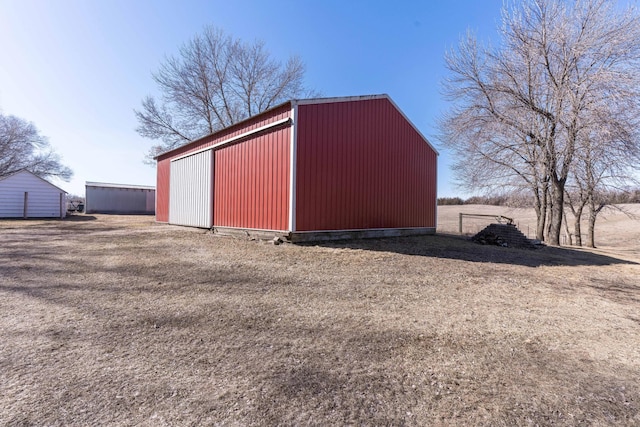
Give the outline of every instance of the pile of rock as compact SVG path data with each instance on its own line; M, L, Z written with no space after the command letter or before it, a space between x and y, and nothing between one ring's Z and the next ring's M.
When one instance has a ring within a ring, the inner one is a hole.
M510 247L532 249L536 247L514 224L491 224L471 238L473 241L485 245L495 245L505 247Z

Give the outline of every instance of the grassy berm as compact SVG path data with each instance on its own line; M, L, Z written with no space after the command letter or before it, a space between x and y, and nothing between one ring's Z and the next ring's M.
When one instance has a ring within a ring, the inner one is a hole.
M0 425L124 425L160 426L241 425L480 425L493 426L544 425L640 425L640 267L636 260L602 252L554 248L527 250L476 245L461 237L443 235L298 245L223 238L200 230L154 224L153 218L79 215L63 221L0 221Z

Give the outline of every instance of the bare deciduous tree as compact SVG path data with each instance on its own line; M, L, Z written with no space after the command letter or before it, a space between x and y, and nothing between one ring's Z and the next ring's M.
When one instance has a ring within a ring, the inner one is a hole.
M56 177L68 181L73 175L71 169L61 163L60 156L51 148L47 139L40 134L34 124L17 117L0 114L0 178L14 173L25 168L41 178Z
M595 248L595 224L598 214L611 203L610 194L632 184L637 185L636 173L640 168L640 145L635 142L638 138L639 117L630 110L617 111L613 114L594 116L585 127L583 135L579 139L579 148L576 152L576 160L573 166L573 176L568 185L567 196L570 208L574 215L576 245L582 246L580 222L584 207L589 209L587 239L587 246ZM614 116L614 121L608 118ZM628 105L622 107L634 107Z
M559 244L563 217L565 189L577 158L588 148L582 141L593 136L593 119L610 130L636 124L640 113L638 102L640 98L640 18L633 8L620 12L612 2L604 0L577 0L570 2L559 0L530 0L504 5L501 43L498 47L480 46L472 35L463 40L457 50L447 55L446 60L451 75L445 84L445 94L456 104L440 122L442 141L459 156L455 167L459 178L468 188L477 188L479 183L492 187L526 187L533 193L538 219L537 235L553 244ZM637 146L639 140L620 133L616 136L630 146ZM601 144L608 153L615 153L605 144ZM627 115L619 115L619 111L626 111Z
M148 95L142 102L142 109L135 111L139 124L138 133L144 137L162 142L152 147L148 156L151 159L160 152L171 149L252 116L289 99L312 93L306 90L303 83L305 68L300 58L294 55L284 64L272 58L262 42L246 43L227 35L221 30L208 26L204 31L182 46L177 56L167 58L153 77L161 93L160 100Z

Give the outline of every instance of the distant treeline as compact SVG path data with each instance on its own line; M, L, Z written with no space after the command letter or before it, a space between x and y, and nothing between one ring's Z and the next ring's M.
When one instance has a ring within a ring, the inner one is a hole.
M533 206L533 200L529 200L525 197L521 195L502 195L500 196L475 196L465 199L458 197L443 197L437 199L437 204L442 206L445 205L468 205L475 204L499 206L524 207L528 207ZM612 191L599 195L605 200L607 204L623 204L640 203L640 189L626 191Z
M509 197L505 196L474 196L467 199L463 199L459 197L443 197L437 199L437 205L466 205L473 204L492 205L496 206L509 205Z

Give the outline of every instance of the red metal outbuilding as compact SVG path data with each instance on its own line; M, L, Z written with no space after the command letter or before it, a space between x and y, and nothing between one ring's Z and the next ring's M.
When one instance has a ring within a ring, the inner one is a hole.
M228 231L235 229L276 232L293 240L307 240L367 236L434 233L436 226L436 190L437 152L387 95L293 100L210 135L157 156L156 221Z

